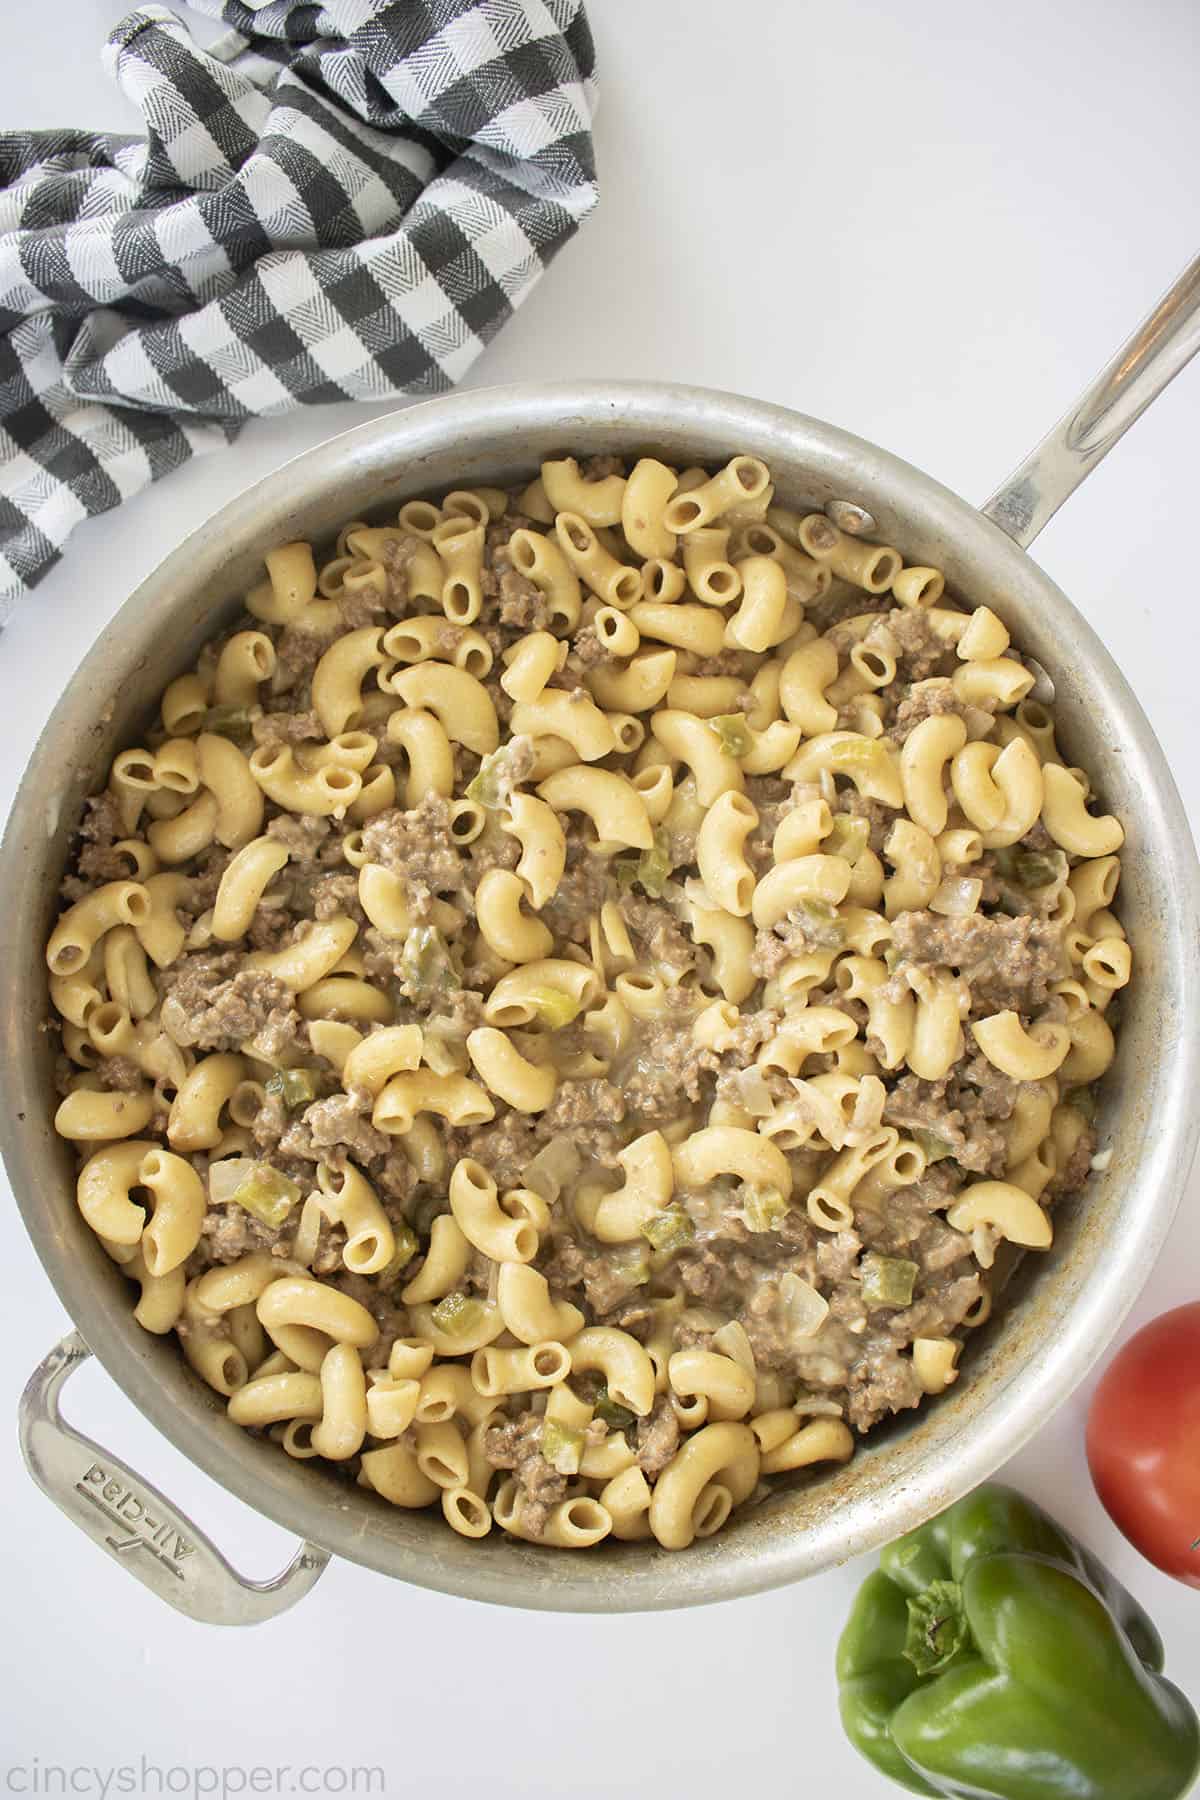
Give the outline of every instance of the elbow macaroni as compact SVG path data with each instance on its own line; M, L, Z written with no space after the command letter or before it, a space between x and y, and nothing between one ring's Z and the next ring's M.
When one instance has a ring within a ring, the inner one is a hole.
M856 1332L886 1319L914 1399L954 1385L964 1334L988 1316L996 1244L1046 1249L1058 1194L1079 1182L1094 1143L1081 1097L1116 1054L1110 1002L1133 976L1131 944L1113 911L1124 832L1060 753L1053 720L997 613L947 599L943 575L781 503L759 459L738 454L720 471L549 459L517 499L487 486L404 503L392 524L349 523L321 567L306 542L278 546L246 604L256 624L228 635L171 684L140 747L119 751L45 954L63 1039L54 1125L78 1153L78 1211L133 1286L138 1323L168 1333L239 1424L270 1433L292 1457L345 1464L369 1504L439 1508L451 1530L577 1548L611 1537L677 1549L719 1530L764 1477L844 1461L876 1409ZM953 1268L954 1315L928 1325L925 1239L888 1236L909 1203ZM1011 1107L972 1140L952 1097L992 1082ZM770 1348L792 1335L823 1371L816 1396ZM877 1303L868 1257L915 1269Z

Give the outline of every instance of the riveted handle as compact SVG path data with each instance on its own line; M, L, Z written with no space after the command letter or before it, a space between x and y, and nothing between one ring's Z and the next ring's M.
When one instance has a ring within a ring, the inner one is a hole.
M194 1620L221 1625L254 1625L286 1611L309 1592L330 1560L328 1551L304 1541L288 1566L272 1580L257 1582L241 1576L194 1523L157 1489L120 1459L65 1423L59 1411L59 1394L67 1378L92 1354L81 1336L73 1331L50 1352L28 1381L19 1406L19 1439L26 1464L37 1485L83 1532L160 1598Z
M1023 548L1029 545L1066 499L1200 348L1200 259L1196 257L1072 407L982 507L982 511Z

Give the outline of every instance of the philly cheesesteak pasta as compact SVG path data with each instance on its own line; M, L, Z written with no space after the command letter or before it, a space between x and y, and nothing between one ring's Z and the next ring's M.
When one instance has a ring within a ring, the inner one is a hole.
M81 1214L136 1289L136 1319L179 1345L236 1420L298 1458L320 1457L396 1507L439 1507L458 1533L505 1532L552 1547L646 1538L676 1550L714 1532L773 1475L850 1458L857 1434L953 1384L965 1335L983 1321L1020 1251L1050 1246L1054 1203L1082 1185L1094 1154L1092 1085L1113 1058L1112 1001L1130 977L1130 952L1113 909L1123 832L1063 758L1030 670L996 613L949 602L940 572L779 505L762 462L739 454L716 473L643 459L550 460L523 491L477 488L406 503L391 524L348 523L324 562L302 541L274 549L236 627L165 690L155 722L90 802L47 956L62 1045L56 1129L77 1147Z

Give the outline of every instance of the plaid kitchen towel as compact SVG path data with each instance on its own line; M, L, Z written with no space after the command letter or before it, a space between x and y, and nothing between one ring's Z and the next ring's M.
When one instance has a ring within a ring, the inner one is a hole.
M248 418L320 402L440 393L459 379L597 201L591 134L593 47L581 0L195 0L231 28L208 54L197 49L180 19L156 4L132 12L110 36L105 63L145 116L145 139L69 130L0 134L0 615L53 565L76 522L111 507L196 453L225 443Z

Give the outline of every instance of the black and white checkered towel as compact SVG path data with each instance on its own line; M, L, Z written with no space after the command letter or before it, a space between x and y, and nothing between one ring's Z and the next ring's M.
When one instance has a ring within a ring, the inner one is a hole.
M129 15L110 36L105 62L146 118L145 140L71 130L0 134L0 620L15 597L48 571L77 521L111 507L196 453L225 443L248 418L314 403L440 392L458 380L597 201L592 145L593 47L581 0L197 0L232 28L208 54L197 49L177 16L154 4Z

